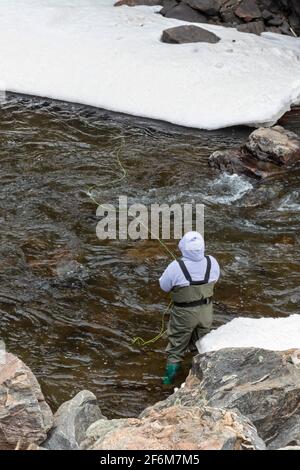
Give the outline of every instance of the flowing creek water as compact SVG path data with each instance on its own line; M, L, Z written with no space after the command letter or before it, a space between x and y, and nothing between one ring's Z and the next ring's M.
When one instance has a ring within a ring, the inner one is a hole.
M300 170L294 171L282 177L261 183L238 176L213 173L206 160L212 151L226 147L239 146L252 130L245 128L234 128L211 132L184 129L167 124L114 114L82 106L40 99L10 95L0 107L0 315L0 336L6 343L7 349L22 358L33 370L41 384L46 398L54 410L81 389L88 389L94 392L104 413L109 417L133 416L170 392L162 390L160 379L163 372L165 339L142 349L132 345L132 338L139 335L148 338L155 336L160 328L162 314L169 300L158 288L158 278L170 259L156 241L99 241L96 235L96 207L88 195L88 188L100 186L97 197L104 203L115 203L117 195L128 196L129 203L167 203L196 201L205 204L205 227L207 251L216 256L222 268L222 276L216 290L215 327L237 316L283 316L299 312L300 291L299 286ZM128 176L119 184L110 184L121 173L115 157L122 137L126 140L120 156ZM300 134L300 113L294 113L283 120L286 127ZM174 249L177 243L171 242L167 245ZM190 358L186 359L186 374Z

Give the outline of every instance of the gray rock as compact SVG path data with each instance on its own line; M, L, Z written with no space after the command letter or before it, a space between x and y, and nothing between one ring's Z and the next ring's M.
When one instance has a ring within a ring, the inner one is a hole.
M178 5L178 4L177 0L164 0L163 4L163 8L158 12L162 15L165 16L169 10Z
M175 404L189 407L202 405L233 410L237 410L254 424L260 437L264 440L270 449L300 444L300 366L299 362L300 350L278 352L255 348L228 348L213 352L210 352L194 358L192 369L184 387L163 402L156 404L156 410Z
M97 403L97 400L94 394L86 390L80 392L72 399L62 404L54 416L54 426L49 435L48 439L43 443L43 447L50 450L78 450L81 443L86 437L86 431L92 423L100 419L105 419Z
M261 12L258 6L257 5L256 0L242 0L242 1L239 5L235 11L235 15L242 19L244 21L249 22L256 19L261 18Z
M274 14L268 10L264 9L266 10L263 10L262 14L262 18L267 21L273 18L274 16Z
M193 8L200 11L202 13L206 15L213 16L218 14L220 10L221 6L224 2L224 0L185 0L185 2Z
M267 21L269 25L274 26L280 26L282 25L284 21L284 17L282 17L278 15L274 15L272 18Z
M300 17L300 4L299 0L289 0L291 7L294 13L299 17Z
M0 364L0 450L6 450L18 448L25 449L29 446L34 444L38 445L44 441L53 423L53 416L49 406L45 401L40 387L33 373L22 361L12 354L5 352L4 362Z
M162 42L173 44L191 43L196 42L202 42L214 44L220 41L220 38L214 34L202 28L192 25L184 25L181 26L170 28L163 31L161 39Z
M198 11L195 10L188 5L184 3L180 3L167 11L167 12L164 16L168 18L173 18L184 21L199 23L206 23L208 22L207 18Z
M260 21L257 21L239 25L236 29L240 32L244 32L259 35L266 30L266 28L264 23L261 19Z

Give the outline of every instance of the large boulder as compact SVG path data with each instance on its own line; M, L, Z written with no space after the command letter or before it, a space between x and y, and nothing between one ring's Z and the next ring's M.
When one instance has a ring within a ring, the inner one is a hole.
M197 42L202 42L214 44L220 41L220 38L214 34L204 29L197 26L191 25L184 25L175 27L164 30L162 34L161 41L167 43L177 44Z
M50 408L46 403L40 387L33 373L22 361L12 354L5 352L4 359L0 365L0 449L14 449L17 447L21 449L25 449L32 444L40 444L46 439L47 433L53 425L53 416Z
M264 443L258 436L252 424L238 413L204 406L188 407L175 405L158 411L153 408L149 408L143 417L107 421L101 420L93 424L87 431L87 438L82 445L82 449L101 450L234 450L265 449Z
M231 410L237 410L254 424L260 437L265 441L269 448L273 449L293 445L300 445L300 350L292 350L279 352L256 348L227 348L213 352L209 352L194 358L192 369L185 386L166 400L156 405L157 410L178 404L182 406L193 407L203 405Z
M209 159L209 163L211 167L224 171L232 173L242 173L251 177L265 178L285 171L300 163L300 139L298 135L279 126L271 128L260 128L251 133L247 142L241 148L227 149L223 151L217 151L212 154Z
M54 416L54 426L48 438L43 445L44 448L52 450L78 450L81 443L85 437L85 433L91 424L100 419L105 419L101 412L94 394L86 390L80 392L72 399L62 404Z
M248 142L245 145L246 149L254 155L260 160L270 161L279 165L292 165L296 163L300 160L300 139L297 134L287 130L280 126L276 126L272 128L261 128L256 130L250 134Z

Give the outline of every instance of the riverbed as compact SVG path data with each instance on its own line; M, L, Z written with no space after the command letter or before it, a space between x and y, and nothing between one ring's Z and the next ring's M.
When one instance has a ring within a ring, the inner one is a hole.
M259 182L238 176L214 173L208 166L208 156L216 150L240 145L251 132L250 128L231 128L210 132L178 127L165 123L115 114L94 108L10 94L0 106L0 240L0 337L5 340L7 349L22 358L32 369L42 386L46 399L54 410L81 389L88 389L96 394L102 411L109 417L136 416L142 409L169 394L161 388L160 379L164 368L166 339L160 339L155 345L139 348L131 343L135 335L150 339L159 332L163 313L168 303L168 297L158 289L158 278L169 261L167 254L156 241L100 241L96 235L96 206L89 196L91 188L96 199L103 203L114 203L118 195L127 196L130 203L182 203L194 201L205 204L205 231L207 251L218 259L223 273L216 290L215 327L237 316L283 316L299 312L300 293L299 288L300 170L294 171L279 178ZM281 121L287 127L300 135L300 112L296 111ZM120 170L116 156L122 140L123 144L119 157L128 175L119 183ZM175 251L177 242L170 241L167 246ZM183 374L187 372L190 360L188 356Z

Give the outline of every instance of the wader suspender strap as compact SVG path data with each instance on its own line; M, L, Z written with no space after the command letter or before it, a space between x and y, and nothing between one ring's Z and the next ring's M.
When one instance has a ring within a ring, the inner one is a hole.
M207 261L207 266L205 275L204 280L200 281L193 281L182 259L177 260L182 271L186 279L190 284L191 285L201 285L206 284L210 281L209 280L211 269L211 260L209 256L205 256L205 257ZM180 307L194 307L206 304L208 304L212 301L212 297L208 297L208 298L201 299L196 301L188 302L174 302L174 305Z
M189 273L183 260L178 258L178 262L181 269L186 279L190 284L191 285L199 285L206 284L210 281L209 280L211 269L211 260L209 256L205 256L205 257L207 261L207 266L205 275L204 280L200 281L193 281Z

